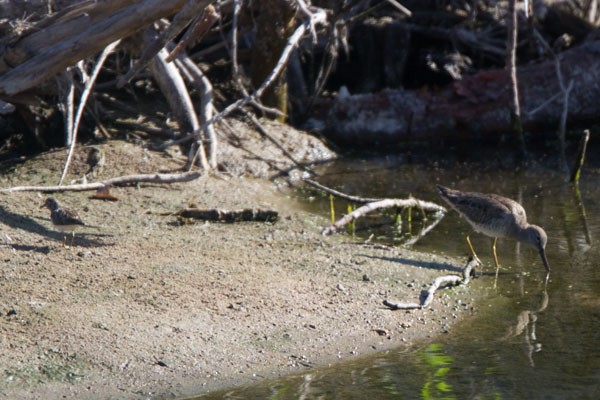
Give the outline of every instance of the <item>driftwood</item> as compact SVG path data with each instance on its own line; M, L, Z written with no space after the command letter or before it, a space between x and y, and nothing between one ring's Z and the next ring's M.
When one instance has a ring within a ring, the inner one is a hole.
M392 145L402 142L456 137L481 139L510 132L509 98L511 93L509 74L503 70L494 70L468 76L438 91L384 90L375 94L339 95L328 114L325 133L327 137L337 143L354 146ZM525 130L532 133L541 132L550 128L554 131L559 124L564 111L564 94L557 76L557 66L554 58L537 64L522 66L517 69L522 123ZM561 53L559 69L565 82L573 81L568 106L569 123L585 122L600 114L600 103L594 100L600 97L600 41L591 37L580 46Z
M336 232L341 228L356 219L372 211L385 208L418 208L425 211L444 213L447 211L445 208L434 203L411 198L406 199L386 199L366 204L346 215L327 228L323 229L322 234L325 235L330 235Z
M174 214L182 218L189 218L212 221L229 222L255 221L260 222L276 222L279 217L278 212L274 210L252 209L229 210L217 209L209 209L187 208Z
M433 300L435 292L441 287L449 285L454 286L461 284L466 285L470 282L470 278L474 269L481 264L475 259L470 256L461 276L453 274L437 277L422 298L421 303L407 302L394 302L387 299L383 301L384 305L392 310L422 309L428 307Z
M190 172L167 174L146 174L132 175L117 177L98 182L59 186L17 186L9 188L0 189L0 193L9 193L21 191L34 191L47 193L49 192L82 191L97 190L106 187L128 185L140 183L167 183L186 182L194 180L201 176L203 172L195 171Z
M69 66L84 58L97 54L114 41L129 36L150 25L161 18L175 14L186 4L186 0L152 0L138 1L128 0L117 2L86 2L76 5L53 16L34 27L37 31L23 36L8 46L0 56L0 95L11 96L32 88L54 76ZM204 8L214 1L204 0L199 2Z
M316 188L334 196L350 201L365 204L352 212L346 215L327 228L323 228L322 235L330 235L336 233L339 229L356 219L372 211L385 208L418 208L425 215L425 211L437 213L444 215L447 211L444 207L432 202L425 201L412 198L404 199L391 199L365 198L356 196L352 196L335 190L310 179L306 178L303 181ZM425 235L439 223L440 218L436 218L434 222L428 227L424 228L417 237L411 240L409 244L413 244Z

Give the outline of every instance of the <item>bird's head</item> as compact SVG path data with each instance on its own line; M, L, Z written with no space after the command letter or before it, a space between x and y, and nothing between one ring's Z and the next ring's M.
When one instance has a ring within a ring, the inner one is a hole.
M527 242L531 245L537 250L541 250L545 249L547 242L547 236L544 230L540 227L536 225L530 225L527 229L527 234L528 238Z
M41 208L46 207L51 210L51 211L56 209L59 208L59 204L57 200L54 198L47 198L44 203L39 207Z
M547 259L545 249L547 242L547 236L544 230L540 227L536 225L530 225L526 230L527 238L527 242L535 248L539 253L542 259L545 268L548 273L551 270Z

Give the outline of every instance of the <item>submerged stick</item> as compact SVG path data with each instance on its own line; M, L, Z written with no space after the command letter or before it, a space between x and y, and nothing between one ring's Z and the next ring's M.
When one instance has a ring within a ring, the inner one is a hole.
M577 158L572 170L571 176L569 181L578 185L581 171L585 158L585 156L590 135L589 129L586 129L581 139L580 144L577 155Z

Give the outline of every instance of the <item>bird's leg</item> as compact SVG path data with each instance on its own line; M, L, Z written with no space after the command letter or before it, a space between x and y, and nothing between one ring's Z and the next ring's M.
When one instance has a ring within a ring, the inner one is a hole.
M496 288L497 284L498 275L499 271L499 264L497 256L496 249L497 238L494 238L492 247L494 259L495 260L496 270L494 284L494 288Z
M479 265L483 265L478 257L475 252L474 248L471 243L469 235L467 235L466 238L469 248L473 257L473 259L479 263Z
M70 242L70 247L73 247L74 240L75 234L74 230L72 233L71 244Z

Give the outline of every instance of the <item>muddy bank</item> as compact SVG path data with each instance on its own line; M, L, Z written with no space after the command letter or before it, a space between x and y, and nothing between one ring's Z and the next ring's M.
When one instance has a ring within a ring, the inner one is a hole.
M0 398L107 398L132 399L197 393L304 370L449 332L454 321L472 312L472 299L468 288L458 288L436 297L430 309L407 312L386 310L381 304L385 298L414 301L434 277L453 270L463 262L415 252L405 249L356 244L344 236L322 237L319 230L328 221L306 212L290 192L278 191L272 183L262 180L223 175L205 176L188 184L152 185L112 189L119 202L101 202L88 199L90 193L55 194L64 204L78 209L84 221L101 228L79 233L72 248L62 247L63 234L53 230L47 209L39 209L43 197L35 193L0 194L0 256L3 262L0 271ZM176 170L183 159L117 141L103 145L109 162L103 174L107 176L129 173ZM281 217L277 223L213 223L181 224L169 214L191 204L229 209L259 207L277 209ZM64 152L47 153L3 173L0 185L55 183L64 162ZM375 329L388 329L390 336L379 336ZM81 157L74 162L74 176L79 170Z

